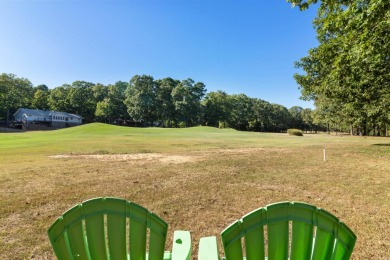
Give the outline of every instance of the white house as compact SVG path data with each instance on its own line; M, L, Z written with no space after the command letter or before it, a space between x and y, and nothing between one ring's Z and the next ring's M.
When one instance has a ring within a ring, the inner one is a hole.
M34 109L21 108L16 111L14 115L16 123L28 125L31 124L43 124L52 127L57 128L61 128L70 126L74 126L82 124L82 118L80 115L72 114L66 112L50 111Z

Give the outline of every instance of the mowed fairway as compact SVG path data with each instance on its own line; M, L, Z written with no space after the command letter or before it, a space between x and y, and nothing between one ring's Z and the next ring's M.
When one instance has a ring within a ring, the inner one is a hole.
M120 197L137 203L156 213L169 224L169 235L166 249L171 248L173 230L191 230L193 245L193 256L197 255L198 241L201 236L217 235L232 222L255 209L277 201L302 201L324 208L338 217L356 233L358 238L352 259L389 259L390 252L390 138L323 135L306 135L299 137L282 134L242 132L204 127L181 129L143 128L128 128L97 124L91 124L78 127L47 132L7 133L0 134L0 259L52 259L53 255L46 232L51 223L66 210L75 204L94 197L107 196ZM323 148L326 148L327 161L323 160Z

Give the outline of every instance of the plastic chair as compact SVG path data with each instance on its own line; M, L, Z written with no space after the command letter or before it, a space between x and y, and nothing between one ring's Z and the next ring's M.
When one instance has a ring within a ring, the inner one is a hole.
M114 198L95 198L84 202L75 206L67 211L54 222L48 230L49 238L55 253L58 259L125 259L138 260L151 259L155 260L168 259L190 259L191 251L191 240L189 231L175 231L174 236L174 240L172 252L164 252L165 245L168 226L163 220L143 207L131 202L122 199Z
M287 259L310 259L314 260L321 259L349 259L352 253L356 240L356 236L346 225L341 222L332 214L324 210L308 204L296 202L283 202L268 205L251 212L227 227L221 234L225 257L222 259L231 260L240 260L244 259L251 260L268 259L272 260ZM198 259L210 260L219 259L216 237L205 237L200 240Z

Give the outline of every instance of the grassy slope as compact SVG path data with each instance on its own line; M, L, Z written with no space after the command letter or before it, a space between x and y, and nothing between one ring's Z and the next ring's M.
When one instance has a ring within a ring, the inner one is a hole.
M294 136L275 134L265 134L250 132L240 132L230 129L219 129L208 127L199 127L179 129L147 128L130 128L101 124L97 123L71 128L48 132L42 131L33 132L0 134L0 155L6 156L13 152L29 154L30 153L42 152L44 154L50 154L63 152L84 153L95 153L103 151L115 153L162 152L211 149L218 148L261 147L283 147L315 145L325 146L329 143L335 144L339 143L344 144L357 144L356 140L350 138L338 139L325 135L307 135L301 139ZM371 144L383 139L373 138L364 138ZM384 145L381 150L388 150Z
M381 231L389 229L390 199L389 173L390 169L390 143L388 138L364 138L321 135L289 136L285 134L272 134L241 132L204 127L181 129L141 128L128 128L97 124L91 124L78 127L48 132L4 133L0 137L0 256L11 257L18 251L18 258L50 258L52 254L45 232L53 220L67 208L88 198L99 196L119 196L136 202L161 215L170 225L171 229L191 229L196 256L197 242L201 236L218 235L229 223L255 208L281 200L297 200L309 202L328 210L341 218L357 233L359 240L354 254L355 258L370 258L390 255L390 245L385 233ZM187 156L197 160L179 164L168 164L157 160L123 161L104 161L77 158L57 159L48 158L49 155L64 154L108 154L121 154L156 153ZM327 150L328 161L324 162L322 156L324 146Z

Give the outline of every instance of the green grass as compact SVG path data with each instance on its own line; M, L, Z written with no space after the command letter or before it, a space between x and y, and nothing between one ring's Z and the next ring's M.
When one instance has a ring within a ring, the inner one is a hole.
M390 162L390 139L381 137L352 137L343 135L309 134L299 137L283 134L244 132L206 127L173 129L153 128L130 128L99 124L91 124L78 127L46 132L0 133L0 256L6 259L49 258L53 256L46 233L48 226L64 211L75 204L92 197L113 196L124 198L140 204L159 215L170 224L167 250L172 243L172 229L190 229L192 236L195 257L197 253L197 243L202 236L217 235L229 224L250 211L274 202L286 200L304 201L324 208L342 219L359 237L353 257L357 259L376 259L390 255L390 242L385 231L390 228ZM55 159L49 156L65 154L73 156ZM323 148L327 152L327 161L323 161ZM89 157L85 155L96 155L101 157Z
M200 150L226 148L255 147L284 147L314 145L320 145L325 146L329 143L335 144L340 143L356 143L355 140L346 138L337 140L333 136L323 135L308 135L304 138L299 140L292 136L277 134L267 134L255 132L241 132L230 129L220 129L209 127L177 128L178 129L155 128L135 128L121 127L97 123L77 127L47 132L43 131L32 132L0 134L0 155L6 156L13 152L36 153L37 149L44 154L50 154L64 152L68 152L93 153L94 151L104 150L114 153L120 153L124 152L133 153L137 153L141 148L152 151L159 152L167 152L181 150ZM366 140L377 142L378 138L366 138ZM378 146L377 149L384 150L388 150L386 146Z

